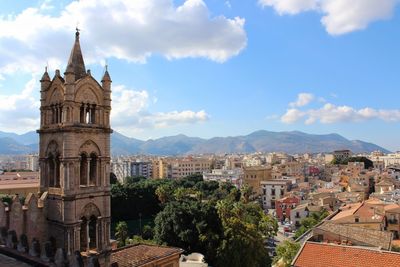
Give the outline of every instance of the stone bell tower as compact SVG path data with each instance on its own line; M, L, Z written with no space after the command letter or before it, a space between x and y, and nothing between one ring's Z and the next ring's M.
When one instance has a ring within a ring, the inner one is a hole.
M110 258L110 186L109 182L110 170L110 135L112 131L110 127L111 95L111 81L108 71L106 70L100 84L91 76L90 70L86 71L79 40L79 31L77 30L75 40L64 76L57 69L54 76L51 80L46 68L41 80L41 123L38 132L40 136L40 192L48 192L47 206L48 210L47 218L49 227L47 232L48 238L53 237L56 241L56 246L64 248L68 255L73 255L76 251L80 251L82 256L97 255L101 266L109 266Z

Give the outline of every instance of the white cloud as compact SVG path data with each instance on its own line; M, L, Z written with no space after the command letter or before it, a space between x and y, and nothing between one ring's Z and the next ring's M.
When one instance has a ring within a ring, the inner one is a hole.
M126 134L132 134L143 131L147 129L164 128L172 127L183 124L193 124L206 121L210 118L204 110L196 111L189 110L152 113L149 110L149 106L154 103L152 98L146 90L135 90L129 89L122 85L117 85L113 87L112 97L113 105L111 115L111 122L113 128ZM30 130L34 130L39 128L40 121L39 114L40 101L33 96L35 91L39 91L39 82L36 77L32 77L32 79L28 81L20 94L4 95L0 95L0 130L19 133L24 133Z
M18 14L0 17L0 73L13 73L17 71L41 71L48 60L51 68L60 67L64 64L72 44L73 34L73 28L77 21L82 29L82 45L87 62L98 63L105 58L111 57L136 62L145 62L147 58L154 54L158 54L170 59L193 57L202 57L219 62L223 62L238 54L245 48L247 41L243 18L227 18L223 16L212 17L205 3L201 0L186 0L181 6L175 6L173 0L86 0L69 3L57 16L50 15L45 11L52 7L45 1L41 8L28 8Z
M209 115L203 110L197 112L189 110L185 110L180 112L174 111L163 113L149 114L140 120L146 124L153 124L155 128L164 128L173 126L177 124L184 124L190 123L190 124L207 121L209 119Z
M152 113L148 110L151 103L152 99L146 90L138 91L132 90L122 86L115 86L113 90L113 109L111 115L112 125L116 130L121 131L127 134L131 134L142 131L145 129L164 128L171 127L182 124L192 124L206 121L209 119L209 115L203 110L199 111L186 110L182 111L175 111Z
M298 109L288 109L286 113L281 117L281 122L289 124L304 120L304 123L309 125L314 123L319 122L323 124L329 124L341 122L359 122L371 120L382 120L388 122L400 122L400 110L395 110L375 109L368 107L360 109L356 109L352 107L344 105L342 106L338 106L330 103L326 103L325 105L318 109L311 109L303 111Z
M394 11L395 7L399 2L398 0L350 0L352 1L344 0L324 0L321 7L323 12L326 14L321 21L329 34L338 35L358 30L365 29L370 23L378 20L387 19L391 17Z
M316 9L317 7L318 0L259 0L259 4L264 7L268 6L273 8L281 15L285 14L289 14L293 15L302 12Z
M10 131L14 132L23 133L27 131L27 129L37 129L39 126L39 110L40 102L33 97L32 94L35 90L38 90L39 82L35 77L31 77L33 78L27 82L24 88L20 94L4 95L0 95L0 129L3 131Z
M301 12L313 10L319 13L323 14L321 21L328 33L332 35L340 35L355 31L364 29L371 23L378 20L387 19L391 17L399 0L315 0L258 0L262 7L273 7L279 15L289 14L293 15Z
M294 123L298 121L303 118L305 114L301 111L293 108L294 109L288 109L286 113L281 117L281 122L289 124Z
M294 108L295 107L302 107L307 105L312 102L315 98L315 96L313 94L309 93L299 93L296 101L289 104L289 106Z

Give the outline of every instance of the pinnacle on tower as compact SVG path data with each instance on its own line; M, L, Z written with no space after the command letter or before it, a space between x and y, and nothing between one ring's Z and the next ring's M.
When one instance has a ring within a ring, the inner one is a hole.
M105 69L105 71L103 76L102 78L102 82L111 82L111 79L108 71L108 67L106 64Z
M42 77L41 79L42 83L44 81L50 81L50 79L47 69L47 67L45 67L45 72L44 72Z
M75 81L85 76L86 76L86 71L84 62L80 45L79 38L80 32L79 34L79 29L76 29L75 40L69 59L66 72L73 72L75 75Z

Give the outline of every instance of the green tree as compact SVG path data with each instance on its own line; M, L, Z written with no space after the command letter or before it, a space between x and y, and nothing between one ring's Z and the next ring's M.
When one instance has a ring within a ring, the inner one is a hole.
M274 258L274 263L276 266L283 267L290 267L291 263L301 247L299 243L294 242L285 240L281 244L277 246L276 251L277 254Z
M244 184L241 188L240 190L241 194L242 200L244 203L248 203L250 200L253 194L253 188L247 184Z
M126 240L128 237L128 226L126 222L118 222L115 229L115 236L118 243L118 246L121 247L126 245Z
M214 263L216 259L216 251L219 245L222 234L222 226L215 207L209 203L202 202L190 199L186 199L181 201L172 201L167 203L163 211L158 214L155 219L154 238L158 243L182 248L188 252L200 252L204 254L209 263Z
M131 184L138 183L142 181L147 179L146 177L140 176L129 176L125 178L125 183L127 184Z
M142 238L146 240L150 240L153 239L154 235L154 230L150 225L146 225L143 227L142 234Z
M168 184L160 184L162 185L158 186L155 192L156 196L157 194L158 200L162 203L160 204L165 204L167 201L171 199L172 195L172 190L170 185Z
M111 185L119 183L119 182L115 174L111 172L110 175L110 183Z
M328 211L327 211L324 209L318 212L313 212L309 215L310 216L305 218L300 221L300 226L298 230L296 232L294 236L294 239L296 239L303 235L305 233L319 223L329 215Z
M331 163L332 164L337 165L339 164L346 165L350 162L363 162L364 164L364 168L367 169L372 168L373 166L373 162L369 159L365 157L360 156L358 157L353 157L340 159L334 158Z
M217 251L218 261L218 266L228 266L232 267L247 266L270 266L271 262L264 244L264 239L276 235L278 224L272 217L265 215L260 206L254 203L234 202L226 199L218 202L217 206L218 214L222 222L224 233L223 239Z
M131 245L142 244L156 245L157 243L153 240L151 240L145 239L140 236L134 235L132 238L128 238L126 242L127 245Z

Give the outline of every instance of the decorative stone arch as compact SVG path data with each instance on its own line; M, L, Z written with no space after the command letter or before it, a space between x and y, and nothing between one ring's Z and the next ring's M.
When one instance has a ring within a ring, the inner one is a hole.
M45 155L46 155L45 163L46 169L45 167L46 173L47 183L49 187L60 187L60 169L61 165L60 158L60 153L58 144L55 140L51 140L48 145L46 151Z
M46 96L46 104L48 105L52 103L52 98L57 96L58 97L59 97L58 92L56 96L54 94L57 90L61 90L60 93L62 97L64 97L65 88L64 83L60 78L59 76L55 77L47 91ZM59 100L63 100L63 98L62 99Z
M83 79L79 80L77 84L76 85L75 96L75 100L76 102L80 102L84 96L84 92L87 90L91 90L92 92L95 96L96 97L92 100L95 100L95 104L102 105L103 94L103 90L99 83L92 77L91 76L87 76ZM85 98L89 100L91 99L89 98ZM93 103L93 101L89 102Z
M48 103L51 104L55 104L60 103L64 101L64 92L62 87L60 86L58 86L54 88L53 89L50 96L48 100L49 100Z
M50 140L47 146L45 153L46 157L51 154L55 155L58 154L59 154L59 146L56 140L52 139L54 140Z
M88 157L89 156L93 153L94 153L98 156L102 155L99 147L95 142L91 140L87 140L80 146L79 150L79 154L84 153L86 153Z
M96 204L92 203L89 203L83 207L80 213L80 218L84 217L88 219L92 216L100 217L101 215L100 209L98 208Z
M100 170L99 168L100 164L99 157L101 156L101 152L99 147L93 140L88 140L82 144L79 150L80 162L80 186L96 186L99 181L98 176L99 178Z
M99 124L99 118L98 114L99 108L103 103L103 91L98 83L90 76L80 80L76 86L75 101L79 106L79 119L80 123L95 124Z
M99 208L94 204L89 202L82 210L79 217L81 221L80 232L80 251L86 251L90 249L97 249L99 240L98 241L99 233L99 219L101 215Z
M65 90L64 86L59 80L55 80L51 86L46 96L47 116L46 115L47 119L46 118L47 123L52 124L61 123L63 120L63 106Z
M89 87L81 87L76 91L75 100L76 102L80 103L100 105L100 97L98 93L95 92L98 91L91 86L87 86Z

